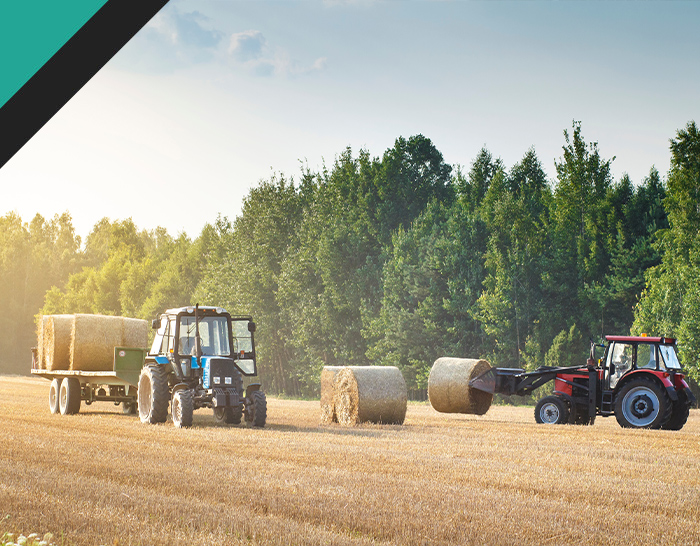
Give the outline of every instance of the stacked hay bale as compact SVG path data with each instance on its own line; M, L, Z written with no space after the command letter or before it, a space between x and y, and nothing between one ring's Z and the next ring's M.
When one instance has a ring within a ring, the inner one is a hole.
M111 371L113 367L114 347L143 347L147 345L148 328L147 321L116 316L75 314L71 335L70 354L70 369L85 371Z
M43 329L43 358L46 369L51 371L66 370L70 369L71 337L71 331L73 319L73 315L49 315Z
M325 366L321 372L321 424L329 424L338 422L336 413L334 400L335 394L335 381L337 374L344 367L338 366Z
M144 320L113 316L78 314L74 315L44 315L37 320L37 356L39 369L51 370L113 371L114 347L142 348L148 345L148 323Z
M491 368L490 364L486 360L476 359L465 359L444 357L436 360L430 372L428 383L428 395L430 403L436 411L446 413L456 413L484 415L490 407L494 395L469 387L469 382Z
M44 315L39 315L36 320L37 328L37 360L36 364L37 368L41 370L46 369L44 340L44 334L49 317Z
M407 406L407 390L405 382L399 369L392 366L353 366L344 367L336 372L334 381L335 391L333 403L337 420L342 425L349 426L364 422L388 424L400 424L404 422Z

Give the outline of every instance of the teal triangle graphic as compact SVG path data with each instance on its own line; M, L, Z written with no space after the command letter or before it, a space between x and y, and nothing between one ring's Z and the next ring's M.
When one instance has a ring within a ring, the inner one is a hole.
M107 1L108 0L73 0L67 1L45 0L3 0L0 4L0 108L4 105Z

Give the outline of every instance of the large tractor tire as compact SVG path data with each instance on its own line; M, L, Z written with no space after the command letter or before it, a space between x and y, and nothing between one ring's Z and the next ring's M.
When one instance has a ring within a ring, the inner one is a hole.
M241 405L233 407L218 407L213 410L215 421L220 424L240 424L242 419L243 413Z
M192 426L194 406L193 401L193 392L188 389L182 389L177 391L173 394L171 406L171 411L173 422L176 428L184 428Z
M59 405L60 395L61 378L54 378L51 383L49 393L49 408L51 413L55 414L59 413L60 409Z
M74 377L68 377L61 381L59 393L59 410L62 415L78 414L81 402L81 386L79 380Z
M679 397L678 401L674 402L673 405L671 416L667 422L662 427L663 429L670 430L681 430L686 423L689 416L690 407L684 392L679 392Z
M535 419L538 424L566 424L569 419L569 411L567 403L559 397L553 395L542 398L537 404L535 408Z
M167 376L163 368L156 366L143 366L139 379L138 388L138 411L141 422L152 424L162 423L167 420L168 408L170 400Z
M248 399L246 404L245 415L246 420L249 426L258 427L265 427L267 410L266 397L264 392L258 390L253 392Z
M664 426L670 419L672 415L673 405L671 400L665 390L653 379L649 377L642 376L632 379L622 387L615 399L615 416L620 426L626 428L645 428L658 429Z

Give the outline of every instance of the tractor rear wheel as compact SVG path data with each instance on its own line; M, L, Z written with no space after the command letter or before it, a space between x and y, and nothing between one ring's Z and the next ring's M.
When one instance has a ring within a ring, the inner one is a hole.
M644 428L659 429L667 423L672 415L673 405L666 391L652 379L648 377L642 376L630 380L627 384L625 384L615 398L615 417L622 428Z
M537 404L535 410L535 419L538 424L564 424L568 422L569 416L569 411L567 403L561 398L552 395L542 398Z
M222 424L240 424L242 419L243 411L240 405L233 407L218 407L213 410L215 421Z
M138 387L138 411L141 422L151 424L164 423L167 419L169 400L169 392L167 376L163 368L156 366L144 366L141 371Z
M173 422L176 428L184 428L192 426L194 406L193 403L193 394L191 390L187 389L180 389L173 394L171 406L171 411Z
M663 429L670 430L679 430L683 428L689 416L689 411L690 407L688 403L685 393L679 392L679 397L678 401L674 402L670 419L662 426Z
M245 412L245 416L246 420L250 426L259 427L261 428L265 426L267 409L265 393L259 390L253 392L247 400Z
M49 396L49 408L51 413L54 414L59 413L60 409L59 406L60 394L61 378L54 378L51 383L50 387Z
M79 412L81 401L81 386L78 379L74 377L68 377L61 381L59 393L59 409L61 414L64 415L76 414Z

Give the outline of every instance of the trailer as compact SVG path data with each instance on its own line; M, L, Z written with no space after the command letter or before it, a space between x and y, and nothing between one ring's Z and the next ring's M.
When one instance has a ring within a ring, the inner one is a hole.
M49 408L52 413L66 415L79 413L82 401L88 406L94 402L113 402L116 406L121 404L125 414L137 414L137 390L140 374L145 362L147 350L139 348L114 347L113 369L109 371L55 370L40 369L37 357L37 348L32 348L32 375L51 380L49 392Z

